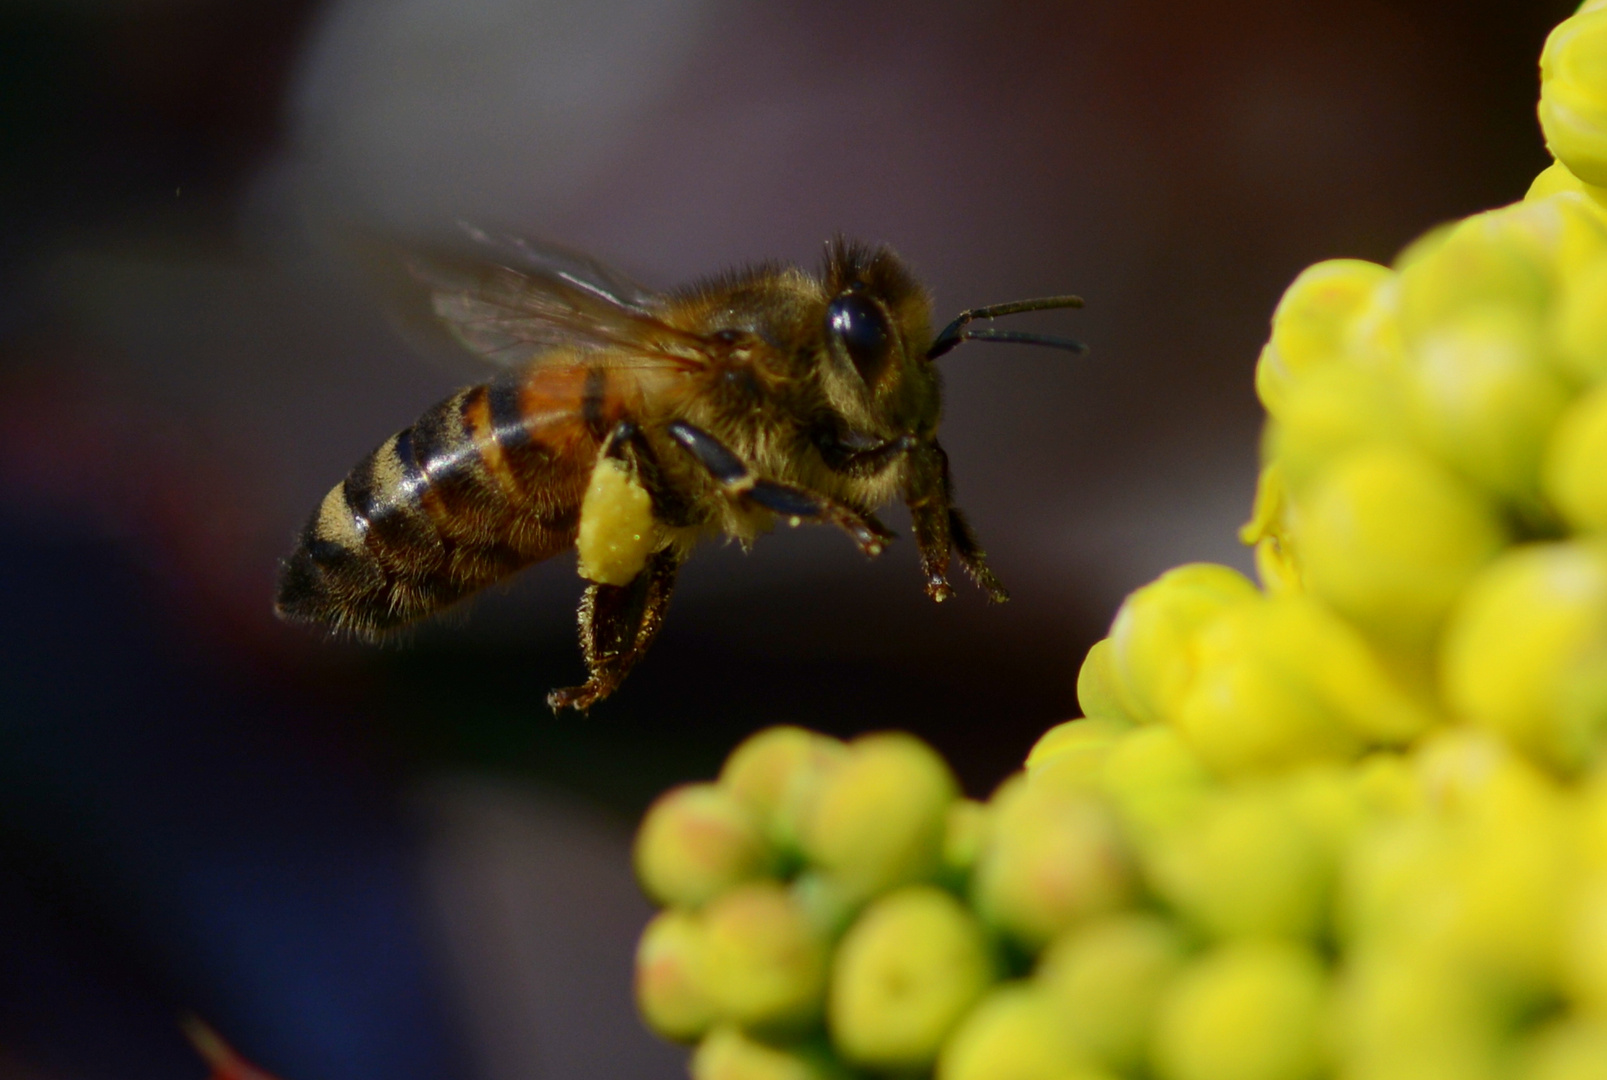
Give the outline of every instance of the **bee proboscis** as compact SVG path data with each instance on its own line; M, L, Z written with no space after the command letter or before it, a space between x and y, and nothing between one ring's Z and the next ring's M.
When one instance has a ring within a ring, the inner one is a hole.
M933 336L928 293L892 250L835 240L817 277L792 266L762 265L666 294L652 293L583 256L468 229L477 252L414 249L400 258L431 314L465 347L505 368L497 378L452 394L360 461L325 497L281 571L278 614L370 638L417 620L531 564L579 546L581 572L591 578L578 611L587 682L549 694L550 707L585 710L614 691L652 642L662 623L679 568L700 538L721 533L748 544L778 521L831 523L872 556L893 536L873 512L898 494L909 508L927 594L940 602L952 595L947 572L953 557L992 601L1008 599L963 513L954 505L947 458L936 437L943 399L935 360L967 339L1018 342L1085 351L1079 342L1041 334L977 327L972 323L1018 312L1082 306L1073 295L969 309Z

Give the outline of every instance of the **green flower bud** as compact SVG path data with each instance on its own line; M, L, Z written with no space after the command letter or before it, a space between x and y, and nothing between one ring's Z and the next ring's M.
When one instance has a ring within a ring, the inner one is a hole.
M1607 383L1603 383L1570 405L1553 431L1545 453L1543 479L1545 493L1570 526L1582 531L1607 533Z
M1579 384L1592 384L1607 378L1607 255L1596 259L1562 281L1558 298L1548 324L1556 362L1564 375Z
M803 840L806 859L839 880L850 894L862 899L902 884L933 879L940 872L948 808L959 795L958 784L942 757L920 740L904 733L884 733L859 737L850 744L847 758L824 782L808 818Z
M703 984L719 1015L750 1030L781 1033L803 1031L818 1020L823 1010L829 949L828 941L800 903L778 882L754 882L721 895L703 910Z
M972 871L986 843L990 824L988 806L973 799L961 798L950 804L946 816L942 849L943 882L957 886L965 881Z
M1515 502L1533 517L1538 515L1540 458L1552 425L1567 400L1567 389L1548 365L1545 340L1538 321L1506 309L1465 313L1423 335L1410 366L1412 424L1422 444L1465 476L1501 497Z
M950 894L931 886L916 885L891 892L868 907L843 938L834 959L828 1001L828 1023L833 1043L845 1060L868 1068L895 1070L925 1069L933 1063L945 1038L996 978L995 961L980 922Z
M1590 184L1607 185L1607 13L1599 11L1579 13L1558 25L1547 38L1541 57L1542 82L1539 117L1549 151L1580 179Z
M634 853L637 876L648 895L661 905L699 906L738 884L764 876L773 866L773 853L764 840L758 820L746 805L724 789L708 783L678 786L658 798L649 809L638 832Z
M1607 722L1607 687L1602 684L1607 666L1607 547L1598 543L1574 542L1520 547L1502 557L1470 585L1446 634L1442 657L1442 678L1445 698L1453 710L1480 727L1498 733L1543 763L1562 770L1578 769L1594 752Z
M700 1038L716 1020L716 1009L702 984L703 944L702 928L698 915L680 910L668 910L657 915L644 930L636 952L635 994L639 1011L650 1028L662 1036L675 1041L689 1042Z
M811 1047L784 1047L770 1045L754 1038L731 1026L722 1026L713 1031L701 1042L692 1056L689 1070L692 1080L844 1080L844 1072L832 1062L827 1055Z
M1041 947L1060 932L1127 903L1135 888L1132 868L1113 814L1103 801L1091 794L1033 785L1019 777L1003 786L994 799L991 838L976 867L973 883L976 906L986 920L1031 948Z
M1210 564L1189 564L1170 571L1127 596L1112 625L1110 666L1125 713L1139 721L1152 721L1171 714L1193 673L1188 642L1203 625L1231 606L1259 598L1259 591L1246 577L1231 568Z
M1085 1051L1072 1042L1062 1016L1051 998L1039 987L1013 983L993 991L967 1017L943 1049L937 1065L936 1080L1092 1080L1100 1074L1093 1070Z
M1311 591L1379 640L1411 650L1426 648L1464 584L1504 545L1506 535L1491 506L1471 488L1423 456L1403 449L1379 447L1354 451L1333 464L1321 478L1297 517L1304 577Z
M1055 1002L1074 1042L1085 1049L1096 1062L1125 1075L1141 1069L1161 994L1185 961L1187 952L1183 937L1172 923L1152 915L1125 913L1105 918L1057 939L1046 952L1035 974Z
M1324 932L1333 868L1328 845L1295 811L1284 791L1265 785L1239 785L1203 802L1193 820L1146 845L1145 863L1152 886L1192 923L1218 938L1249 935L1312 938Z
M796 851L800 819L806 815L826 777L846 758L846 746L839 740L792 726L777 726L751 735L728 756L718 783L749 805L758 817L771 841L783 851Z
M1285 942L1245 941L1224 945L1191 965L1168 989L1160 1008L1153 1054L1155 1069L1164 1080L1307 1080L1321 1075L1325 1062L1322 1026L1327 994L1327 979L1322 964L1310 950Z

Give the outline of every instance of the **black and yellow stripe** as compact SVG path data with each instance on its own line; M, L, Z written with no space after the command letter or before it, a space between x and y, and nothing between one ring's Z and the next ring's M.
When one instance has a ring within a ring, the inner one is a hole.
M282 568L276 609L283 616L370 638L423 617L519 569L574 545L580 502L598 444L586 416L587 394L599 380L581 371L566 380L508 378L459 392L426 412L417 422L365 456L327 496L302 532L297 548Z

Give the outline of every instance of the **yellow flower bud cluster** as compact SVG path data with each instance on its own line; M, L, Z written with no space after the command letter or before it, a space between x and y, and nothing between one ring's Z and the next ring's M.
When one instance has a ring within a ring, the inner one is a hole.
M911 736L888 732L847 742L782 726L756 734L732 752L717 782L686 785L668 792L650 808L639 831L635 852L638 876L649 895L666 908L645 930L637 952L637 1003L650 1026L670 1039L698 1042L691 1069L698 1080L809 1080L853 1068L905 1071L928 1069L956 1025L1003 972L1004 957L995 936L957 890L984 846L986 825L980 805L963 799L948 765L929 747Z
M787 727L758 734L734 752L718 782L671 791L647 816L636 853L644 887L667 908L646 930L638 957L638 999L651 1026L669 1037L696 1042L694 1080L814 1080L851 1074L943 1080L1599 1080L1607 1077L1607 0L1591 0L1546 43L1540 118L1556 161L1521 202L1428 233L1389 267L1353 260L1326 261L1299 275L1278 306L1255 379L1268 416L1262 473L1249 525L1260 584L1225 566L1183 565L1131 594L1083 663L1076 686L1084 717L1052 728L985 804L963 800L941 759L909 736L874 735L847 744Z

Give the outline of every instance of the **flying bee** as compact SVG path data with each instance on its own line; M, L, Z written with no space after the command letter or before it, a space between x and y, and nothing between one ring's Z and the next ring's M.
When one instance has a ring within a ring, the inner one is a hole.
M835 525L870 557L894 537L873 511L898 495L909 508L927 594L938 602L953 595L947 573L953 557L992 601L1008 599L967 521L954 502L947 458L936 437L943 397L935 360L966 340L1017 342L1086 351L1071 339L971 325L1006 314L1082 306L1079 297L1061 296L971 309L932 335L928 293L891 249L832 241L819 277L792 266L762 265L666 294L650 293L584 256L467 230L477 252L411 250L400 257L415 297L462 346L505 367L499 378L452 394L360 461L324 498L282 569L276 607L280 616L370 638L427 616L530 564L576 547L587 586L579 608L580 640L589 675L584 685L551 691L548 705L584 711L616 690L662 626L678 570L700 538L721 533L747 545L779 521Z

